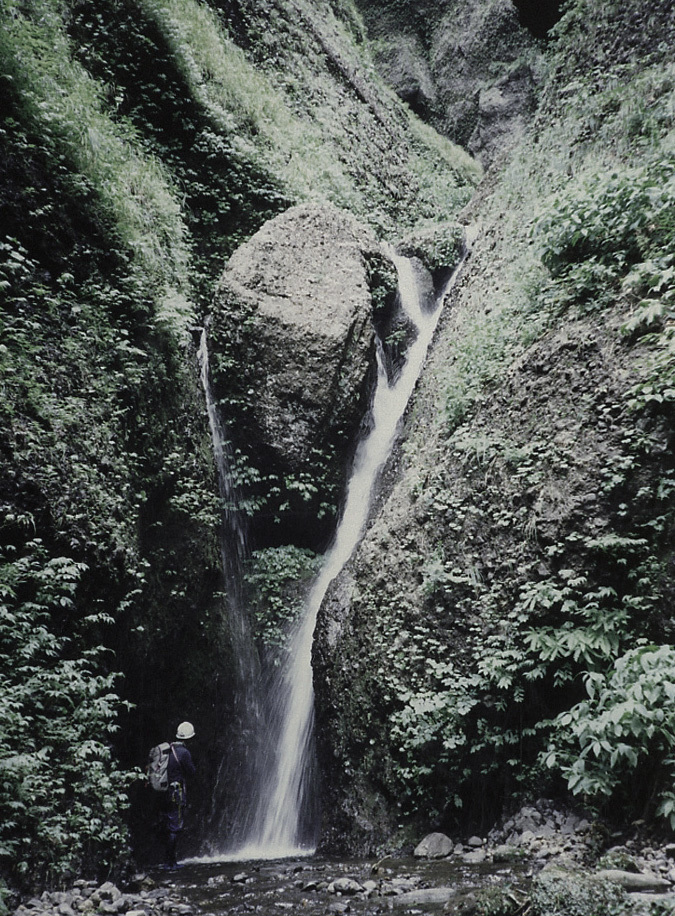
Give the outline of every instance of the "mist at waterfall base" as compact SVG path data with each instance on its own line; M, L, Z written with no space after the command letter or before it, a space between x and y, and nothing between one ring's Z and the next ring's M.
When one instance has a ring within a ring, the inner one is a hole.
M391 255L398 273L400 307L416 330L401 370L392 384L387 377L381 345L377 348L378 371L368 432L357 446L342 513L332 545L325 554L323 564L308 597L303 616L291 635L287 660L264 687L264 696L249 695L251 721L246 729L252 741L245 765L249 770L237 778L238 803L229 824L221 823L221 835L212 841L215 852L199 861L275 859L311 855L317 846L319 825L313 732L314 718L314 697L311 652L317 616L328 587L347 562L361 539L367 522L374 485L392 449L399 425L419 376L440 315L442 303L456 275L457 269L430 311L423 309L415 269L409 259Z

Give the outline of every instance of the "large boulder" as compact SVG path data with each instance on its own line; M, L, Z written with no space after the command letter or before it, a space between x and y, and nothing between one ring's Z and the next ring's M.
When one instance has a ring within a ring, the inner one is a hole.
M451 839L444 834L439 832L434 832L426 836L418 845L414 851L415 858L429 858L433 859L446 857L452 853L454 845Z
M261 492L273 492L279 486L279 507L268 506L268 513L282 519L275 536L282 541L316 543L317 530L311 528L318 514L329 520L331 513L321 512L321 505L335 507L341 493L347 459L365 410L375 367L372 292L375 279L393 271L373 233L348 214L330 206L303 205L292 208L267 223L230 257L216 293L210 338L216 358L218 395L231 405L232 437L266 483Z

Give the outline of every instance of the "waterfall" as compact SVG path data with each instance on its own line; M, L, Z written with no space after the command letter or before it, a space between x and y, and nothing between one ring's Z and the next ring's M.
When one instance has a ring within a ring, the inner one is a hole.
M230 605L237 605L234 616L238 619L232 621L235 625L234 635L246 638L245 616L241 611L241 591L243 562L247 551L245 527L239 507L239 496L233 483L231 470L233 462L231 448L220 419L211 386L208 347L206 326L201 333L198 357L202 385L204 393L222 507L221 511L223 534L221 541L222 566L228 590Z
M244 605L242 588L244 563L247 552L246 528L239 493L232 476L233 458L232 450L213 395L210 376L207 328L203 327L198 352L198 360L212 443L221 507L221 532L220 539L221 561L226 591L226 601L233 656L236 660L235 685L231 713L236 723L232 730L236 734L221 762L212 790L213 810L211 830L216 836L224 831L228 816L240 821L250 807L258 777L250 764L251 746L257 743L263 705L260 687L260 664L252 636L249 618ZM233 787L236 780L236 800L234 816L222 806L223 798L234 795Z
M378 374L372 407L372 423L370 431L357 447L343 510L332 545L326 553L322 568L310 592L304 617L293 634L287 663L270 691L270 740L266 760L259 770L264 776L257 790L256 809L252 811L245 840L231 853L242 859L277 858L313 852L318 838L316 820L312 818L312 773L314 757L313 733L314 699L311 657L313 637L318 612L329 585L348 561L361 538L367 522L373 487L391 451L399 425L422 368L441 311L440 306L430 312L423 310L412 263L407 259L392 255L398 274L401 306L416 329L416 337L409 349L404 366L395 382L389 385L380 348L378 352Z

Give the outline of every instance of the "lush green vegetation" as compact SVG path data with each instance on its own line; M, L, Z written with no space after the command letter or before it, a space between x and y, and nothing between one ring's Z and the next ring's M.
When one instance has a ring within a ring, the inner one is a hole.
M106 651L97 644L99 631L113 622L104 611L93 611L69 627L66 622L76 613L75 595L88 568L68 557L51 557L39 539L33 537L19 550L8 546L3 553L0 628L2 703L0 714L0 736L2 740L0 814L0 853L5 869L12 860L22 881L37 886L46 883L68 883L87 871L94 860L110 873L116 873L126 857L129 839L120 815L128 806L126 791L135 774L119 772L111 747L120 708L116 673L107 671ZM13 519L14 524L32 528L31 518Z
M371 811L381 796L402 807L401 824L437 816L448 830L484 828L504 805L533 792L570 790L599 812L672 819L672 726L663 706L672 689L672 539L675 521L673 450L673 212L673 71L662 46L638 56L627 20L645 11L604 5L590 36L585 33L588 3L571 4L548 55L549 74L531 134L502 171L486 201L469 209L484 237L471 268L485 288L471 287L449 314L417 400L404 453L407 470L354 564L349 626L370 633L368 651L361 650L345 627L343 652L327 668L338 681L331 693L351 694L325 726L362 807ZM570 40L585 69L568 60ZM667 3L652 13L665 27ZM602 55L614 41L616 67ZM639 749L645 742L653 753L648 767ZM354 725L350 735L339 728L342 715Z
M246 579L249 590L256 630L255 635L269 655L280 662L279 650L286 646L288 635L303 612L307 585L320 567L321 557L310 550L289 546L263 549L253 553Z
M3 116L0 126L0 505L0 879L23 890L126 867L129 793L149 744L163 737L179 708L198 715L209 749L201 763L206 777L217 770L232 691L228 624L217 533L221 513L191 334L207 313L225 258L266 220L297 201L330 201L441 270L460 247L455 218L481 174L470 158L422 124L381 85L370 63L363 24L352 2L230 0L5 0L0 16ZM435 809L450 823L487 821L505 800L546 779L596 802L674 820L672 718L666 708L675 690L672 595L675 242L675 160L673 156L673 66L668 61L668 5L600 4L576 0L558 27L534 132L467 218L480 217L496 242L477 256L485 289L451 316L410 420L402 497L384 529L375 524L354 569L353 642L336 654L331 738L345 779L362 789L370 778L391 808L428 819ZM316 505L316 516L334 513L338 495L304 473L277 477L240 442L233 442L235 481L249 515L285 534L279 547L254 552L246 572L259 642L276 650L317 561L292 540L293 507ZM210 342L218 346L219 397L233 429L244 429L250 399L236 338L221 326ZM384 262L369 265L375 313L391 294L391 276ZM335 458L328 448L315 456L319 473Z
M590 913L600 916L621 916L630 906L629 898L623 889L586 873L560 871L554 868L547 868L535 877L527 889L507 883L482 890L476 895L476 912L481 916L517 916L526 912L538 916L586 916Z
M448 226L480 174L467 155L428 132L379 85L365 55L361 22L350 1L335 6L276 2L271 16L255 2L197 2L193 0L6 0L0 14L3 112L0 127L0 459L2 508L0 646L0 774L0 880L24 889L67 880L77 873L105 874L126 868L129 785L150 744L165 737L180 709L196 721L208 747L201 761L205 778L219 766L232 691L228 626L217 533L221 512L191 333L210 308L212 292L228 254L267 219L299 200L329 201L351 210L391 237L418 224ZM261 608L259 626L276 642L289 578L303 575L312 562L289 546L276 555L254 557L249 578ZM264 472L239 450L235 473L254 514ZM312 484L301 476L276 481L275 513L294 500L305 501ZM244 414L247 406L234 389L222 395Z

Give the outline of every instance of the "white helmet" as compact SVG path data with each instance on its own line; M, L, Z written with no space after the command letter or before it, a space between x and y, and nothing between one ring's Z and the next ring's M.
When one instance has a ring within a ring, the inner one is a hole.
M186 740L192 738L195 734L195 730L193 726L190 722L185 721L179 725L177 729L176 738L180 740Z

